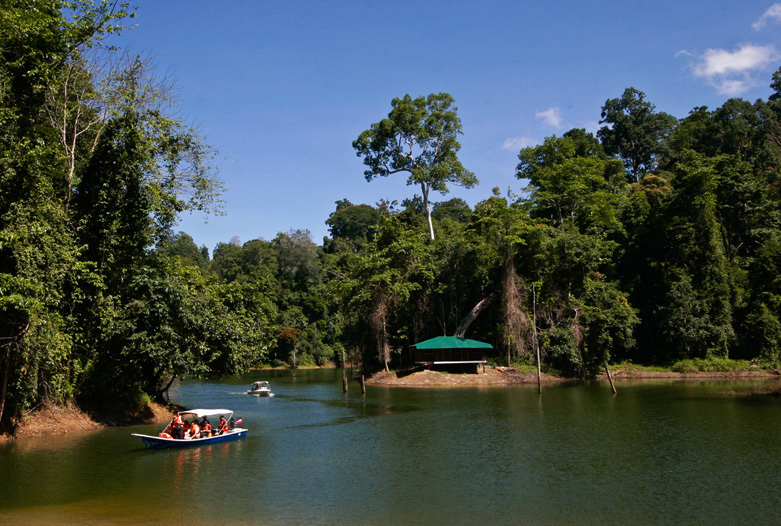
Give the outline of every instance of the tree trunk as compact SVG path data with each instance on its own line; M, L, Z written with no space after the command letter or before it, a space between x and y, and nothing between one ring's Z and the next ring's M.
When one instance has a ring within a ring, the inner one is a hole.
M377 345L377 353L378 361L383 364L386 371L389 371L390 349L387 342L386 323L387 310L386 297L381 294L377 299L371 318L372 326Z
M515 268L513 251L508 248L505 252L503 264L502 293L502 306L504 327L503 332L503 343L507 349L508 367L513 357L527 354L526 340L529 332L529 319L523 307L524 298L527 294L525 285L517 274ZM518 286L520 281L523 285L523 294Z
M159 391L160 395L160 399L164 402L166 398L170 404L170 400L169 389L174 381L175 381L176 375L173 375L171 379L165 387Z
M484 309L489 306L495 297L495 293L493 293L488 296L477 303L462 321L456 330L454 335L460 338L463 338L468 328L471 324Z
M346 393L348 392L348 383L346 374L345 361L345 353L343 348L342 350L342 374L343 392Z
M612 377L612 376L609 370L607 362L605 362L604 367L608 378L614 395L615 394L617 393Z
M2 381L0 384L0 421L2 421L7 390L7 382L9 373L10 365L10 349L12 344L10 343L5 346L6 351L5 353L3 373Z
M426 214L431 240L435 239L432 216L431 217L430 205L428 197L428 190L425 184L421 182L421 187L423 196L424 206Z
M536 288L534 284L532 285L533 295L533 333L535 350L536 354L537 364L538 393L541 394L542 391L541 386L541 361L538 336L536 313Z

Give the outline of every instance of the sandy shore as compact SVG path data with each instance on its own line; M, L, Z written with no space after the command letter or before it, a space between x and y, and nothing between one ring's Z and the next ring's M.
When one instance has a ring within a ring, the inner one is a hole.
M537 383L537 372L523 373L514 368L502 367L493 368L487 367L478 373L467 373L457 374L431 370L418 370L395 372L380 372L366 380L366 385L406 386L411 387L446 387L469 386L495 386ZM768 378L779 377L778 373L763 371L712 372L698 372L686 373L634 371L623 368L611 372L614 381L641 379L695 379ZM559 382L575 381L572 379L542 374L541 382L547 384ZM597 380L607 381L607 377L604 373L597 376Z

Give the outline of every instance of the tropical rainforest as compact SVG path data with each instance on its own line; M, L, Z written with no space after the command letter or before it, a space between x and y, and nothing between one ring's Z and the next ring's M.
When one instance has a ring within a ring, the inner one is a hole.
M683 119L657 111L642 91L631 88L604 103L597 135L578 128L520 151L514 173L520 193L496 189L473 207L460 199L431 201L454 185L473 187L479 179L457 159L462 131L453 98L447 93L393 99L388 116L371 125L350 145L366 166L363 178L406 176L415 193L401 203L380 198L374 205L339 200L326 221L330 234L318 244L307 231L280 232L274 239L219 243L211 253L175 228L181 212L221 212L221 183L210 163L214 153L200 133L172 111L172 87L156 76L153 62L107 45L132 13L117 1L12 0L0 6L0 418L6 426L43 402L76 404L95 413L133 411L151 400L163 400L173 382L186 376L208 378L240 373L253 367L358 364L366 371L409 366L411 344L439 335L463 335L493 344L495 364L533 364L538 348L544 365L565 375L588 377L610 362L668 365L684 360L742 360L759 367L777 367L781 345L781 70L772 75L768 100L729 99L721 108L696 107Z

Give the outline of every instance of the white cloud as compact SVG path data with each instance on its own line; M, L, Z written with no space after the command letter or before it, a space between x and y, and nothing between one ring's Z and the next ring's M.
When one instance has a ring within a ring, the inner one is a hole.
M751 26L755 31L759 31L767 25L769 21L773 21L777 22L781 21L781 3L775 3Z
M693 66L694 77L703 78L718 90L720 94L731 96L739 95L756 84L750 75L753 71L763 69L780 57L772 45L764 46L749 44L744 44L734 51L730 51L719 49L709 49L699 57L699 62Z
M555 128L560 128L562 123L562 117L560 108L556 107L552 107L544 111L537 112L534 117L541 119L548 125Z
M718 49L710 49L705 52L700 63L695 66L694 71L696 76L708 77L720 75L726 75L745 72L763 67L774 60L777 55L773 46L761 46L746 44L734 52Z
M514 151L519 151L523 148L531 146L536 144L536 141L527 137L514 137L512 138L507 138L502 145L502 149Z

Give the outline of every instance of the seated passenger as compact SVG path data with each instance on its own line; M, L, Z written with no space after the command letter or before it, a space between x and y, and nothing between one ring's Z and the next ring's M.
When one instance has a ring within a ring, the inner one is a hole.
M211 435L212 428L210 423L207 417L204 417L200 427L201 427L201 436L203 437L207 437Z
M190 438L200 438L200 428L196 420L195 420L191 423L189 433L190 431Z

